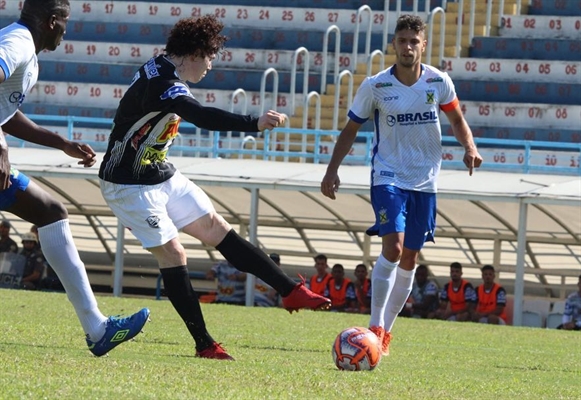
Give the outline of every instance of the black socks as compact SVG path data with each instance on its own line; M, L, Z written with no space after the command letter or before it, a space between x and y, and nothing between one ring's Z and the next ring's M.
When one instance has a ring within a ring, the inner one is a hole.
M186 266L177 266L179 267L163 268L160 269L163 279L165 292L173 306L185 323L189 331L196 343L196 350L200 351L209 347L214 341L207 331L200 305L197 295L193 289L190 280L189 274Z
M240 271L250 273L263 280L277 291L282 297L286 297L293 289L297 284L291 279L262 251L248 241L239 236L234 230L230 230L224 239L215 248L233 265Z

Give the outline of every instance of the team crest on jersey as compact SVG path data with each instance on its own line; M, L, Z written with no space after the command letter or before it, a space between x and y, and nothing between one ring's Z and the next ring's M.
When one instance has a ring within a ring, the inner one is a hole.
M159 227L159 223L160 219L159 217L155 215L150 215L146 220L146 221L151 228L158 229Z
M435 90L429 89L430 90L426 90L426 100L425 104L435 104Z
M376 88L389 87L393 86L393 84L388 82L385 82L381 83L376 83L375 86Z

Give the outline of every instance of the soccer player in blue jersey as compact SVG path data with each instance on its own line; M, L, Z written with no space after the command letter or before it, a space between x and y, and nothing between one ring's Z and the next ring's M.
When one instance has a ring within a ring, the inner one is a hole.
M474 143L472 133L462 114L452 81L447 74L420 61L427 44L425 36L425 23L417 16L403 15L398 19L392 44L396 54L396 64L364 80L358 90L348 114L349 120L339 136L325 175L321 183L321 193L334 200L340 184L338 173L340 164L351 148L361 125L371 117L375 131L371 176L371 200L376 219L375 225L368 230L367 234L381 236L382 250L372 271L372 295L370 327L382 341L382 354L388 355L393 324L411 291L416 263L425 241L433 241L436 212L436 181L440 168L442 156L440 111L444 112L449 120L456 138L466 151L463 160L470 174L481 165L482 159Z
M106 317L100 312L83 264L79 256L70 230L67 209L43 189L10 165L5 133L30 142L62 150L69 156L80 159L79 164L90 168L96 161L94 151L87 145L73 142L37 125L25 116L19 109L26 95L37 81L39 69L37 55L44 50L54 51L63 39L70 13L69 0L26 0L23 4L19 21L0 29L0 208L38 226L38 234L44 255L62 283L86 334L86 340L91 352L97 356L104 355L119 344L132 338L139 333L148 319L149 310L145 308L128 318Z

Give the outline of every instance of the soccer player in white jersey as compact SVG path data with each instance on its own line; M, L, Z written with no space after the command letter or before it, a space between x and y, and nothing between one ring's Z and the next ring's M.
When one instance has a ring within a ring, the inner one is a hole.
M370 235L379 235L382 239L382 250L372 271L372 295L370 327L380 338L383 354L388 355L392 327L412 288L415 265L425 241L433 241L436 212L436 180L440 169L442 149L441 145L440 110L444 112L449 120L456 138L465 149L464 162L470 174L483 162L474 143L472 133L462 114L452 81L446 74L433 67L421 63L421 57L426 48L425 25L420 17L409 15L403 15L398 19L392 44L396 54L396 64L363 81L357 92L348 115L349 119L338 139L325 175L321 183L321 193L334 200L340 184L338 169L351 147L362 124L372 117L375 133L371 174L371 200L376 219L375 225L366 232Z
M53 51L58 47L65 33L70 13L69 0L26 0L23 4L19 21L0 29L0 208L38 226L38 235L45 257L58 276L75 310L86 335L86 340L91 352L97 356L102 356L121 343L137 335L148 319L149 311L146 307L130 317L105 317L99 309L84 267L77 250L70 229L67 211L64 206L26 176L10 166L4 132L27 141L61 150L71 157L80 159L79 164L90 168L96 161L94 151L88 145L72 142L46 129L40 127L25 116L19 109L26 95L36 83L39 74L37 54L44 50Z

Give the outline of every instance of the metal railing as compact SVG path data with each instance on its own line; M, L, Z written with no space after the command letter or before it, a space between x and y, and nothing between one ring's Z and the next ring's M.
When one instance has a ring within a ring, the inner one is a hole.
M348 80L348 86L347 105L346 109L349 110L351 106L353 94L353 74L348 70L343 70L338 76L335 82L335 90L334 105L333 120L332 129L337 131L338 127L338 121L340 106L341 88L341 84L343 77L347 76Z
M428 26L428 46L426 56L427 63L431 65L432 63L433 34L433 25L434 17L439 13L441 13L440 24L440 30L438 62L438 67L442 66L443 57L444 59L445 35L445 27L446 15L444 10L440 7L436 7L429 13L427 22Z
M328 60L328 44L329 36L333 31L335 34L335 43L334 66L333 72L334 70L333 82L335 82L339 72L340 45L341 33L340 28L336 25L332 25L328 27L324 35L323 49L322 54L323 58L322 62L321 83L320 93L325 95L326 91L327 78Z
M357 10L356 17L356 23L353 42L352 58L350 68L351 72L355 72L358 62L358 57L359 52L358 50L359 44L360 22L361 16L364 12L368 14L368 23L366 33L365 51L364 55L366 61L371 51L371 37L373 21L372 12L371 8L367 5L363 5Z
M266 81L267 77L271 74L273 75L273 88L272 92L273 98L273 104L271 109L276 111L277 107L278 100L279 78L278 71L274 68L270 67L264 71L261 79L260 92L260 114L258 115L263 115L265 111L266 95Z
M300 158L307 162L320 163L330 161L335 139L340 131L332 130L279 128L264 132L263 138L257 139L252 136L245 136L241 148L227 145L226 140L217 132L209 132L203 133L201 129L182 121L181 128L195 128L196 134L181 134L177 137L194 137L196 140L177 140L170 150L171 155L191 156L212 158L227 157L250 157L254 159L259 157L265 160ZM474 138L485 161L481 169L486 170L496 170L526 173L548 173L581 176L581 143L566 143L539 141L524 141L518 140ZM88 124L110 130L112 123L112 119L65 116L27 115L34 121L50 129L51 125L67 125L67 139L74 140L73 130L76 124ZM351 155L346 157L345 163L361 165L370 165L374 132L359 132ZM453 137L443 137L442 167L449 169L464 169L463 158L464 150ZM10 145L38 147L12 137L7 136ZM291 144L301 144L301 151L290 151ZM107 143L83 141L96 148ZM284 135L283 142L278 141L279 135ZM299 140L291 141L291 135ZM279 143L283 144L282 149L277 148ZM246 148L250 142L252 148ZM302 147L303 142L308 144Z
M295 50L292 60L290 92L290 99L291 111L294 115L295 105L295 91L297 70L299 62L299 57L304 53L304 59L302 60L303 68L303 78L302 95L305 96L308 94L309 70L310 57L309 52L305 47L300 47Z

